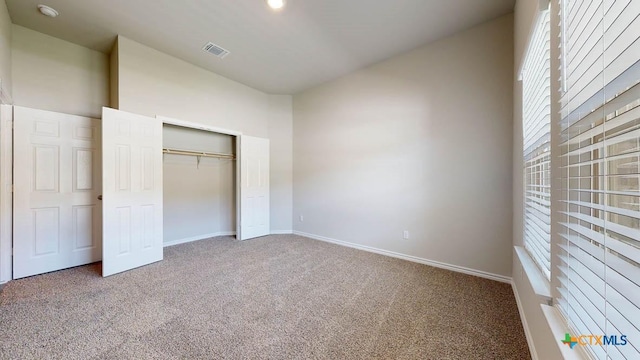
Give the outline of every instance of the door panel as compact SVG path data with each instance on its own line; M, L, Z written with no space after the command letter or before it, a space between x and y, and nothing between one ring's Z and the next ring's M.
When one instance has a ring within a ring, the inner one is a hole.
M15 185L14 200L14 245L13 278L19 278L86 264L101 260L101 208L97 197L101 188L100 121L96 119L14 106L14 181Z
M103 277L162 260L163 256L162 187L162 122L156 119L107 108L103 108L103 199Z
M240 222L238 239L244 240L261 236L269 235L270 231L270 218L269 214L270 210L269 199L269 140L260 138L245 136L240 136L240 180L241 184L240 189Z

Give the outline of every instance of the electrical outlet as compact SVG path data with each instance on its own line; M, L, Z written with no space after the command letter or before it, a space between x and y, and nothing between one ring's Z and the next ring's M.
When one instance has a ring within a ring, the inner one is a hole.
M304 216L302 215L299 216L299 221L302 222L304 221Z
M403 233L403 239L407 240L408 238L409 240L409 232L408 230L404 230Z

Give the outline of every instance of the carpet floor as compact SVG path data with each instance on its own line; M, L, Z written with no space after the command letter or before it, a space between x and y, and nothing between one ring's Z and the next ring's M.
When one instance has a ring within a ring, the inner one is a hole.
M0 294L0 359L373 359L530 359L512 288L506 284L291 235L280 235L239 242L230 237L220 237L166 248L164 261L102 279L99 263L13 281L7 284Z

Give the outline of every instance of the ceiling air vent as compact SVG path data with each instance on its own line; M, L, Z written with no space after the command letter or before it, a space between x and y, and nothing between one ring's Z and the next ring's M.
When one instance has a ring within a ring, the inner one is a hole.
M203 49L204 51L209 53L221 59L227 56L227 55L231 52L217 45L210 42L204 45Z

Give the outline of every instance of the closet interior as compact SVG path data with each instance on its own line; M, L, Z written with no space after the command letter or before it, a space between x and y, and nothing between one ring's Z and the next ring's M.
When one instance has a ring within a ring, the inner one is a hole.
M163 129L163 195L164 245L168 246L223 235L236 235L236 137L229 135L186 127L164 124Z

